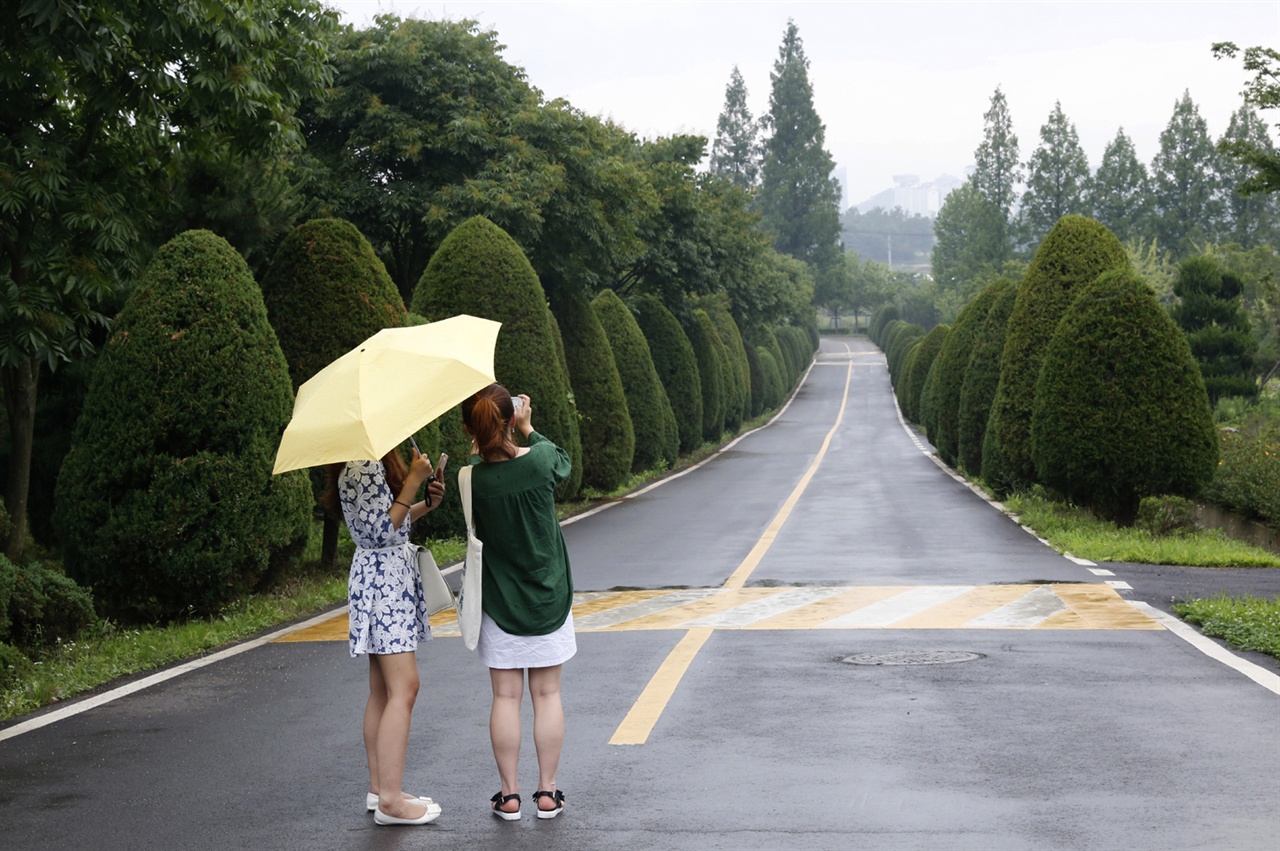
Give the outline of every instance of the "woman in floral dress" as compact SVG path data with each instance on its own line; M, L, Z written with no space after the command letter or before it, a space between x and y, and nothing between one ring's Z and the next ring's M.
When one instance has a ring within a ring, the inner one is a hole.
M421 487L433 473L431 463L415 449L408 467L395 448L379 461L362 460L331 465L325 502L331 513L343 515L356 546L349 577L349 639L351 656L368 655L370 692L364 715L363 729L370 779L365 808L374 812L376 824L426 824L438 817L442 809L433 800L404 793L401 788L412 712L420 684L415 654L418 642L431 639L420 575L408 545L410 524L438 505L445 491L442 480L431 481L427 488L428 500L414 501Z

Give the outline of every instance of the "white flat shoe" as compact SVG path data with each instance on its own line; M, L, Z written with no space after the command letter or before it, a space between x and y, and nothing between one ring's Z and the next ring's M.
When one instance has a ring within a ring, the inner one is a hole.
M440 807L434 804L425 806L423 816L412 819L399 818L385 813L380 809L374 810L374 819L376 824L385 826L404 825L418 825L427 824L437 819L441 813Z
M366 798L366 808L368 812L373 812L377 810L379 805L379 795L372 793L367 793ZM428 806L428 810L433 805L439 807L435 803L432 798L425 796L418 796L415 798L408 798L405 800L411 800Z

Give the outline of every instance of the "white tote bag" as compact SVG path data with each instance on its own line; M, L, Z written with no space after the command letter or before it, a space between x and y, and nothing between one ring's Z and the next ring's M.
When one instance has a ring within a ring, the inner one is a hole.
M441 572L430 549L416 544L408 544L413 557L421 577L428 617L456 606L456 600Z
M481 589L482 573L482 543L475 535L472 513L471 479L472 467L465 464L459 471L458 478L459 488L467 529L467 549L461 584L456 605L459 626L465 647L469 650L474 650L478 644L482 615Z

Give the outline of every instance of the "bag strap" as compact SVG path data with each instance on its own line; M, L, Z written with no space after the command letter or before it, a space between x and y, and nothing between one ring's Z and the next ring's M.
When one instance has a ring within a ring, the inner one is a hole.
M458 476L459 491L464 512L465 521L468 529L468 533L474 536L474 527L472 519L471 482L472 467L464 464L459 471Z

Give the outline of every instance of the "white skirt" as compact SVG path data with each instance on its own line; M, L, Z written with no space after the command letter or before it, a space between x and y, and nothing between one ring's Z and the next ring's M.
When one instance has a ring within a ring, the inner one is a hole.
M558 666L576 654L576 641L571 611L562 626L550 634L534 636L512 635L503 631L487 613L483 615L477 651L481 660L486 667L500 669L522 669Z

